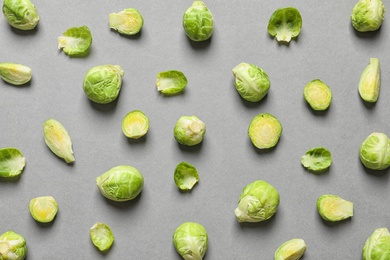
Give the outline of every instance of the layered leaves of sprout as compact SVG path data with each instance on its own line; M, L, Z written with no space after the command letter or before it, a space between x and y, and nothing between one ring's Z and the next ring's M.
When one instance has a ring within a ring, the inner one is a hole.
M27 252L27 247L25 238L22 235L18 234L11 230L4 233L0 236L0 259L3 260L22 260L26 258Z
M181 116L175 125L174 130L174 136L177 141L181 144L189 146L193 146L198 144L202 141L206 131L206 127L205 123L195 116Z
M58 211L58 205L55 199L51 196L44 196L42 197L38 197L31 200L29 204L29 208L31 216L37 221L43 223L47 223L52 221L55 217Z
M124 118L122 122L122 130L126 137L134 139L138 139L142 137L148 132L149 126L149 120L147 116L141 111L139 110L135 110L130 112L124 117Z
M329 221L334 222L343 220L349 218L353 216L353 203L349 201L345 200L340 197L336 195L328 194L324 194L318 198L317 203L317 208L320 215L323 219Z
M0 63L0 77L5 81L11 84L16 85L22 85L30 81L32 76L32 69L26 66L21 64L11 63Z
M294 238L283 243L275 252L274 256L274 260L299 260L304 254L306 250L306 244L304 240L298 238Z
M363 260L381 260L390 259L390 234L387 228L377 228L372 234L366 241L362 251Z
M353 26L357 31L362 32L374 31L379 29L384 19L384 15L386 11L386 9L382 1L383 0L359 0L352 10L351 20Z
M188 260L202 260L208 248L208 235L205 228L201 225L197 223L193 222L185 222L178 227L174 232L173 237L173 243L177 252L181 255L183 259Z
M202 1L195 0L191 6L185 12L183 16L183 25L186 35L193 41L205 41L211 37L214 29L214 19L212 14L210 11Z
M360 95L363 100L367 102L375 102L378 100L380 89L380 63L378 59L376 58L371 58L370 60L370 64L365 68L360 78L358 89Z
M248 135L253 145L259 149L266 149L274 147L278 143L280 136L282 132L282 126L276 117L268 113L258 114L258 115L254 117L249 126L248 131Z
M361 161L366 168L373 170L384 170L390 166L390 141L387 135L383 133L375 132L367 137L364 141L360 147L360 151L359 156Z
M332 93L329 87L319 79L316 79L311 81L305 86L304 91L304 98L313 110L321 111L325 110L330 106L332 99Z

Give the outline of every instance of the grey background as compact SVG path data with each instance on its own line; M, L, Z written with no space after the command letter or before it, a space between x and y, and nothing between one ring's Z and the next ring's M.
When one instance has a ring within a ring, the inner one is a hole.
M20 180L12 182L1 180L0 185L0 233L13 229L25 237L28 244L28 259L180 259L172 244L171 237L175 228L185 221L196 221L208 230L209 244L205 259L272 259L275 249L285 241L298 236L306 241L307 249L304 259L360 259L364 242L376 228L389 227L389 176L387 172L373 173L364 169L358 158L359 146L370 133L376 131L389 134L390 82L389 76L390 54L388 50L390 28L387 17L379 31L365 34L357 33L350 24L351 10L357 1L258 1L206 1L215 18L215 31L210 41L196 44L189 41L181 25L183 12L192 4L190 0L152 1L94 1L69 0L65 1L34 1L41 18L38 28L32 32L22 32L11 28L4 19L0 19L0 60L24 64L33 69L33 79L27 86L15 87L0 80L0 147L16 147L22 151L27 163ZM270 183L280 192L281 202L277 214L267 222L254 224L238 224L234 214L239 196L244 186L259 178ZM99 193L94 179L111 168L122 164L135 166L144 175L145 184L141 195L129 203L114 203L107 200ZM97 105L87 99L82 89L83 76L92 66L118 63L125 72L121 93L117 101L107 105ZM263 100L255 104L242 101L235 88L231 69L241 62L253 63L265 70L271 81L270 91ZM300 10L303 20L303 27L299 38L288 45L281 45L267 34L267 25L270 15L279 7L294 6ZM247 129L254 115L267 112L273 114L284 126L278 147L269 151L257 151L247 137ZM48 118L55 118L63 124L71 135L76 161L74 165L68 165L52 153L44 143L42 124ZM93 35L91 54L85 58L70 58L57 49L57 38L69 27L88 25ZM355 215L352 219L335 224L323 222L316 210L316 199L324 193L336 194L354 203ZM201 145L191 148L181 148L173 138L173 125L181 115L196 115L207 124L207 132ZM382 71L382 86L379 101L373 106L362 103L357 90L360 75L369 62L370 57L380 58ZM125 38L108 28L108 14L131 7L138 8L145 20L141 35ZM333 93L333 102L326 113L314 113L303 100L303 89L307 82L318 78L329 85ZM157 72L174 69L183 71L189 82L184 94L166 98L157 92L155 82ZM325 146L333 153L333 163L328 173L316 176L304 170L299 159L308 149L317 146ZM51 194L57 201L60 208L56 219L49 225L37 224L30 215L27 205L32 198ZM121 121L128 111L140 109L150 118L150 132L139 141L130 141L122 134ZM196 165L201 180L191 193L180 193L173 181L173 169L183 160ZM108 254L102 255L89 240L89 228L98 221L108 224L114 232L115 242ZM383 2L390 8L390 1Z

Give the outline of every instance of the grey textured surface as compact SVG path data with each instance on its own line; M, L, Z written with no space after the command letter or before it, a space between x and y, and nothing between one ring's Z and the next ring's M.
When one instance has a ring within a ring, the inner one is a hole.
M28 259L180 259L172 244L171 237L175 228L185 221L194 221L203 225L209 233L209 247L205 259L272 259L275 249L285 241L297 237L306 240L307 251L303 259L360 259L365 240L377 227L390 227L389 190L389 172L374 174L364 169L358 158L359 146L370 133L376 131L390 134L389 124L390 94L389 81L390 53L388 49L390 29L387 17L379 32L363 34L356 33L350 23L351 10L357 1L257 1L206 1L215 19L215 31L210 41L198 44L188 41L181 24L182 15L193 1L100 1L67 0L63 1L34 1L41 18L36 31L25 33L12 29L4 19L0 18L0 60L25 64L33 69L33 80L25 87L15 87L0 81L0 147L17 147L26 158L27 165L20 179L14 182L0 181L0 233L11 230L24 235L28 244ZM256 179L266 180L279 190L281 201L278 212L268 222L255 224L239 224L235 219L234 210L243 187ZM111 203L100 194L95 184L95 178L111 168L122 164L134 166L145 176L144 190L138 198L128 203ZM82 90L83 77L90 67L109 63L120 65L125 72L122 89L118 101L107 105L96 105L88 100ZM271 83L270 92L260 103L252 104L243 101L235 90L231 69L241 62L253 63L268 72ZM287 46L279 44L267 34L268 19L275 9L292 5L300 10L303 20L301 35ZM279 143L275 149L263 152L255 149L247 136L247 127L254 116L266 112L273 114L283 124L283 132ZM44 142L42 124L48 118L55 118L65 126L72 138L76 162L70 166L52 154ZM70 58L57 49L57 38L68 28L87 24L93 35L91 54L84 58ZM352 219L335 224L324 223L316 211L316 199L324 193L332 193L354 202L355 215ZM360 76L370 57L380 58L382 71L382 87L377 105L367 106L360 99L357 89ZM173 136L173 125L181 115L196 115L208 126L203 144L192 148L179 147ZM108 14L130 7L138 8L145 20L141 35L125 38L108 28ZM306 83L317 78L329 85L333 93L333 102L326 113L314 113L303 100L303 89ZM183 71L189 82L184 95L165 97L156 92L155 81L157 72L174 69ZM316 176L304 170L299 159L308 149L317 146L326 146L333 154L333 163L328 173ZM57 201L60 209L56 218L50 225L40 225L33 220L28 211L28 204L31 198L51 194ZM141 141L128 141L121 131L121 121L128 111L140 109L150 118L150 131ZM190 193L180 193L173 180L174 167L183 160L196 166L201 180ZM110 251L104 255L95 249L89 238L89 228L97 221L104 222L112 228L116 240ZM390 1L383 2L390 8Z

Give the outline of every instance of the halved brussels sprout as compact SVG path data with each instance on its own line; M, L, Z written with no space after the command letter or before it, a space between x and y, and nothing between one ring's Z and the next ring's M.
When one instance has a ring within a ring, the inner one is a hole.
M360 151L359 155L360 159L364 166L370 169L375 170L384 170L390 166L390 141L387 135L383 133L374 132L367 137L360 147Z
M298 260L302 257L306 250L306 245L304 240L302 239L296 238L285 242L276 250L274 256L274 260Z
M268 23L268 31L270 35L276 37L277 41L290 42L291 38L296 37L300 34L300 30L302 26L302 18L300 12L296 8L292 7L287 7L285 8L280 8L275 11L271 16Z
M357 4L353 7L351 18L353 27L358 31L363 32L374 31L378 29L381 25L384 19L384 15L386 10L382 0L359 0Z
M11 84L16 85L22 85L30 81L32 76L32 72L31 68L21 64L11 63L0 63L0 77L5 81Z
M27 252L27 247L25 238L22 235L18 234L11 230L2 234L0 237L0 260L22 260L26 258Z
M178 227L174 232L173 237L173 243L177 252L181 255L183 259L190 260L202 260L208 248L208 235L205 228L200 224L193 222L185 222Z
M176 124L174 128L174 136L177 141L181 144L189 146L193 146L202 142L204 136L206 131L206 127L205 123L201 121L198 117L194 116L183 116L181 117L180 117Z
M0 149L0 177L1 177L5 178L10 177L10 178L15 177L21 174L25 166L25 159L22 154L18 149L14 148L4 148Z
M278 208L280 200L279 194L277 190L270 184L266 182L261 180L257 180L247 185L243 190L241 194L239 199L238 206L235 210L235 212L238 222L259 222L264 221L272 217L276 212Z
M304 97L305 99L311 107L313 109L318 111L322 111L325 110L330 106L332 98L332 93L329 87L319 79L316 79L311 81L305 86L304 91Z
M148 132L149 126L149 120L145 114L141 111L139 110L136 110L129 112L124 118L122 122L122 130L125 135L129 138L136 139L138 139L142 137Z
M110 28L118 31L119 33L127 35L134 35L138 33L141 29L144 23L143 17L142 16L138 10L134 8L128 8L118 13L113 13L109 14L109 26Z
M380 63L378 59L376 58L370 58L370 63L364 70L361 76L359 83L359 88L358 86L359 93L362 99L367 102L375 102L378 100L380 89Z
M158 73L156 82L157 88L157 90L164 94L169 95L177 94L178 93L182 92L185 88L187 84L187 79L184 74L180 71L174 70L169 70L171 71L166 71Z
M373 233L366 241L362 251L363 260L383 260L390 259L390 234L387 228L377 228Z
M38 197L31 200L29 206L30 213L33 218L37 221L43 223L47 223L52 221L56 215L58 211L58 207L57 203L53 197L51 196L45 196L41 197Z
M35 28L38 23L40 18L37 11L35 7L30 0L4 0L3 6L2 10L5 18L10 25L15 28L22 30L31 30Z
M302 165L309 170L316 173L321 172L329 168L332 162L332 159L331 154L329 150L323 147L317 147L308 150L305 155L302 156L301 161Z
M282 126L278 120L273 115L266 113L262 113L264 114L259 114L253 118L250 125L248 129L248 134L254 146L260 149L265 149L274 147L278 143L280 136L282 132Z
M214 27L214 21L212 13L210 11L202 1L195 0L192 5L192 6L187 9L184 14L183 19L183 26L186 34L191 40L196 41L204 41L210 38L212 35Z
M81 27L73 27L64 32L62 36L58 37L58 48L63 50L67 55L72 56L77 56L86 55L89 51L90 47L92 43L92 36L90 30L86 25Z
M353 216L353 203L349 201L345 200L338 196L330 194L321 195L317 201L317 208L319 213L323 219L329 221L334 222L343 220L349 218Z
M174 174L174 179L175 183L180 190L191 190L194 185L199 181L199 178L197 170L193 165L186 162L180 162L176 167Z
M92 242L99 250L103 252L106 251L111 248L112 245L114 241L114 236L111 229L108 225L105 224L100 222L96 222L90 229L90 237Z

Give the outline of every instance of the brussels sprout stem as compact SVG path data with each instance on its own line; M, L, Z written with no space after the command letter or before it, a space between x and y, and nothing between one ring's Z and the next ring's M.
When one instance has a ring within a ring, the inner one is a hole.
M257 198L253 196L245 196L244 199L243 197L238 205L238 206L234 211L237 217L238 222L255 222L257 221L250 217L249 217L248 213L248 209L249 205L253 203L253 201L257 201Z

